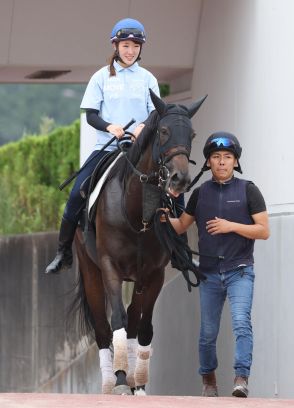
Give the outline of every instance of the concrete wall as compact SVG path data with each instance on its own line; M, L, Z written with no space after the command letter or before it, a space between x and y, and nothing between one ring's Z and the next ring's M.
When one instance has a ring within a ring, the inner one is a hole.
M58 372L62 372L82 352L88 348L84 339L80 339L75 322L72 327L65 327L66 310L70 302L71 297L69 293L73 287L76 277L76 269L75 264L71 272L58 276L45 276L44 271L45 266L55 253L57 237L56 232L47 234L41 234L23 235L0 238L0 256L1 274L0 297L1 301L0 316L0 392L6 392L19 391L26 392L38 389L42 384L46 384Z

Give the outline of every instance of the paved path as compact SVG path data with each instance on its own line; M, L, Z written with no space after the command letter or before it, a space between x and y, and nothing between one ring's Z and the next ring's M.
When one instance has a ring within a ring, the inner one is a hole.
M95 395L77 394L32 394L0 393L0 408L133 408L222 408L294 408L294 400L250 398L246 399L221 397L217 398L213 398L172 396L149 396L145 397L123 396Z

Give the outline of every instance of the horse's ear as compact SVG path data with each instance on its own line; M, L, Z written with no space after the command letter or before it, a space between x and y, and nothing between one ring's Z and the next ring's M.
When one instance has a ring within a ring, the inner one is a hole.
M189 117L192 118L199 109L204 101L207 97L209 95L207 95L205 96L199 100L197 101L189 107L188 108Z
M166 105L164 101L160 98L149 88L151 99L159 115L160 116L161 116L165 113L166 109Z

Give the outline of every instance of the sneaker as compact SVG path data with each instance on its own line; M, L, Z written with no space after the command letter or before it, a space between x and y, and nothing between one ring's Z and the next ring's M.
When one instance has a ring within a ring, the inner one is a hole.
M247 377L237 376L236 377L234 381L234 386L233 390L232 395L236 397L247 398L249 392L248 387L248 379Z

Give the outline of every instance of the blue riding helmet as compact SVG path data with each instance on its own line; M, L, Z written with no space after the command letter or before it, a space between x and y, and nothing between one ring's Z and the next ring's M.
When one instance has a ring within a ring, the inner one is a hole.
M128 39L133 40L142 44L145 43L146 39L145 30L143 25L137 20L129 18L125 18L117 22L113 28L111 34L111 42L119 42L123 40L127 40Z
M241 155L242 149L238 140L235 135L228 132L220 131L212 134L207 140L204 147L203 152L205 158L208 159L211 154L216 151L222 150L226 150L232 152L237 159L239 159Z

